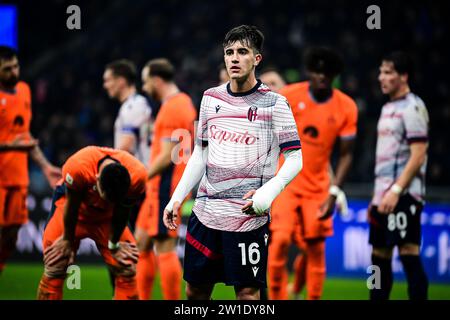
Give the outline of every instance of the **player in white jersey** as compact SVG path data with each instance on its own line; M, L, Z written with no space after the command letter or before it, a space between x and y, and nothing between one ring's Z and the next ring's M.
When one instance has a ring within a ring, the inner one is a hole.
M393 284L392 265L392 251L396 245L399 250L399 255L407 278L409 298L413 300L427 299L428 281L420 257L421 229L420 218L424 202L425 188L425 177L427 157L429 120L427 110L422 100L410 91L408 81L412 75L412 66L411 59L404 52L394 52L384 58L380 67L379 80L383 94L388 94L391 100L383 106L378 123L378 137L376 151L375 182L374 194L369 212L370 230L370 243L373 247L372 254L372 263L380 268L381 274L381 288L374 288L370 290L370 299L375 300L383 300L388 299Z
M103 77L104 83L104 87L111 98L116 99L122 103L114 125L114 148L128 151L141 161L145 166L148 162L149 154L149 141L151 114L152 110L145 97L137 93L136 86L136 82L137 74L135 65L130 61L124 59L112 62L106 66Z
M237 299L260 299L260 288L266 288L266 279L269 209L273 200L302 168L301 146L292 112L285 98L271 90L255 78L255 69L262 59L261 52L264 36L256 27L243 25L230 30L223 41L224 58L230 81L205 92L201 104L195 148L182 177L164 213L164 223L170 229L175 229L181 203L190 190L200 181L194 208L188 224L186 239L184 267L184 278L187 282L186 291L188 299L210 299L215 283L221 282L234 286ZM280 151L285 155L286 161L275 176Z

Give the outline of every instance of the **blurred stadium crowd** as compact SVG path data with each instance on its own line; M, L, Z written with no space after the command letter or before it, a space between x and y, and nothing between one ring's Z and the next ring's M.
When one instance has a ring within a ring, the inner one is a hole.
M428 174L427 179L428 185L441 186L448 185L450 168L450 149L446 145L450 115L449 83L445 72L449 51L444 44L448 39L447 6L444 1L423 2L379 2L304 0L287 1L237 0L219 2L215 1L142 0L80 1L76 2L81 8L81 30L70 31L66 27L68 1L49 0L41 4L26 5L28 1L17 1L19 12L19 51L22 79L28 82L32 88L34 117L31 130L39 139L43 150L54 164L61 165L70 154L84 146L93 144L112 146L114 120L120 104L109 100L102 86L102 75L106 64L117 58L130 58L141 69L149 59L163 56L172 60L178 69L176 81L182 89L191 95L198 109L202 92L218 83L218 68L223 59L221 41L227 29L244 23L257 25L264 33L266 38L262 67L276 66L290 83L305 78L302 62L303 50L310 45L325 45L337 49L343 57L347 67L336 85L356 100L359 110L359 130L354 162L348 181L372 183L373 179L376 125L381 106L387 100L381 94L377 79L380 60L384 53L397 49L408 50L416 64L416 74L411 82L413 91L423 98L429 111L431 124ZM381 30L368 30L366 7L371 4L378 4L381 9ZM39 170L32 168L31 190L35 192L48 192L46 182L40 178Z

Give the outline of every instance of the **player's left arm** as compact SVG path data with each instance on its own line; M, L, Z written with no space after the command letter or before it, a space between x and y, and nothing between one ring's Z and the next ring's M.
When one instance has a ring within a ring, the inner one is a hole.
M29 153L34 162L38 164L45 176L51 187L54 188L58 181L62 178L61 168L52 165L47 159L38 145L36 145Z
M378 212L387 214L392 212L397 204L402 191L408 187L412 180L417 174L423 164L426 160L428 146L428 142L415 142L410 145L410 149L411 155L407 162L404 170L398 178L392 187L385 194L378 208Z
M329 218L333 214L337 199L343 193L342 188L351 166L353 159L353 153L355 142L355 138L351 138L341 139L340 142L339 153L339 157L336 168L336 174L332 180L332 184L329 191L329 195L326 201L321 207L319 219L325 219Z
M126 151L130 153L133 153L134 147L136 143L136 138L134 134L132 133L122 133L120 137L120 139L118 143L117 148L118 149Z
M171 165L172 161L172 152L178 142L174 142L168 139L164 139L161 144L161 148L160 153L156 156L151 165L148 171L148 179L150 179L157 175L161 173Z

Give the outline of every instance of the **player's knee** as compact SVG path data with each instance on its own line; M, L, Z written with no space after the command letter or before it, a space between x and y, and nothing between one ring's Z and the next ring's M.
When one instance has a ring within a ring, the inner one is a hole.
M46 263L44 266L44 274L49 278L60 278L65 277L67 268L69 264L69 260L68 258L66 259L62 259L59 261L50 265Z
M372 251L372 255L379 258L386 259L392 259L392 248L380 248L374 247Z
M137 228L135 235L136 242L138 250L141 252L150 250L152 248L152 244L150 236L144 231L146 230L138 229Z
M136 276L136 264L134 263L131 264L127 266L125 266L119 265L121 266L111 266L110 269L112 273L115 277L127 278L131 278Z
M286 232L275 232L271 234L272 238L271 240L270 247L272 252L277 252L283 255L283 254L287 254L288 249L291 242L291 238L289 234Z
M175 250L176 248L176 239L174 238L165 237L163 238L158 238L154 239L154 243L156 252L156 254L162 254L170 252Z
M236 298L239 300L259 300L259 289L257 288L238 288L240 289L236 289Z
M419 255L419 246L416 244L405 244L399 247L399 255Z

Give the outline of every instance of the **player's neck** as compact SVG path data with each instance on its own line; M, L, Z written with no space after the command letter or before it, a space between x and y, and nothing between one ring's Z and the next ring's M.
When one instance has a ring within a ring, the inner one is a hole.
M170 98L171 97L179 93L180 91L176 84L174 83L169 83L165 85L161 88L161 92L160 97L161 97L161 101L164 102Z
M401 87L396 91L389 95L391 101L393 100L397 100L405 96L409 93L410 93L410 89L409 85L405 85Z
M136 94L136 88L133 86L131 86L123 90L119 97L119 101L122 103L126 101L129 97L135 94Z
M332 88L322 89L318 90L314 90L314 89L310 87L310 93L314 101L318 102L316 103L321 103L325 102L332 96L333 92Z
M256 76L253 74L251 75L245 79L230 79L230 90L234 93L244 93L251 90L253 88L254 88L257 83Z

